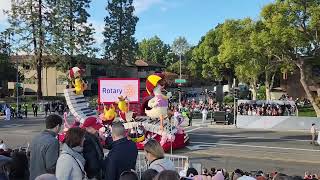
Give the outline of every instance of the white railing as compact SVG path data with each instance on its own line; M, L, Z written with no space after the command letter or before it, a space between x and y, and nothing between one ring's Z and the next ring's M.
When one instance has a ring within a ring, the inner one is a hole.
M171 160L174 164L176 168L177 172L179 172L183 170L187 167L188 167L189 163L189 157L185 156L175 155L165 154L165 158L167 158ZM138 174L140 178L142 174L142 173L148 169L148 164L145 157L144 152L139 152L138 155L136 165L136 171Z

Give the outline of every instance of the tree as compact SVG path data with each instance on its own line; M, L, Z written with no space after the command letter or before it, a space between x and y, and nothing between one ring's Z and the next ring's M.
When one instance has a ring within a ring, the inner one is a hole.
M104 40L105 50L105 56L107 59L116 61L117 64L123 64L129 62L133 62L137 48L136 41L134 37L135 29L138 18L133 14L134 12L133 0L109 0L106 9L108 13L105 19L105 28L103 34L105 38Z
M270 34L274 37L281 48L282 56L277 58L280 60L285 60L296 66L300 72L300 81L305 91L307 96L316 112L318 118L320 116L320 108L311 92L308 82L312 82L315 77L312 76L312 71L307 71L308 61L312 61L319 60L320 56L320 40L319 36L320 28L320 1L316 0L302 0L298 1L286 0L276 0L276 2L268 5L263 8L261 13L262 21L269 30Z
M171 48L174 54L175 53L176 55L180 55L182 56L186 54L190 49L191 47L189 43L188 42L185 37L179 36L181 37L178 37L174 40Z
M11 46L10 45L10 41L12 33L11 34L10 30L6 30L0 33L0 74L4 74L1 76L0 77L0 81L15 81L16 77L16 67L15 69L10 61L10 50Z
M219 48L219 53L218 57L220 61L234 66L236 75L238 79L242 81L250 84L252 89L252 99L256 101L257 94L257 90L258 78L262 72L262 64L260 59L261 57L259 53L257 53L253 50L250 37L255 31L256 26L255 22L248 18L241 20L229 20L224 23L222 28L223 36L222 43Z
M184 67L187 63L187 61L186 56L185 56L190 49L191 47L189 43L187 41L185 37L181 37L181 36L177 38L173 41L172 47L171 45L172 53L174 53L178 58L179 56L178 62L176 61L174 61L168 69L173 71L175 72L179 72L180 76L178 77L181 78L181 76L183 69L183 65ZM183 58L185 61L182 66L182 62ZM177 67L179 67L179 70L177 70ZM179 66L178 64L179 62Z
M9 22L15 36L16 44L15 48L15 52L25 52L29 54L33 54L33 60L35 61L37 74L37 94L38 100L42 98L41 74L43 63L43 53L46 53L45 50L47 34L46 30L48 23L44 22L47 20L50 13L50 8L48 8L48 5L45 0L26 0L24 1L12 1L12 5L11 10L7 12Z
M50 36L51 38L49 43L50 53L56 61L58 66L65 70L69 69L71 67L75 66L78 61L84 58L88 58L94 57L98 49L93 47L95 41L93 37L94 33L94 29L91 23L88 23L88 19L91 15L86 11L90 6L91 0L49 0L50 4L52 8L50 19Z
M155 36L149 39L144 39L137 45L139 46L138 53L138 58L155 62L168 66L170 63L170 58L168 55L168 54L170 50L170 46L164 43L159 37ZM166 59L169 58L169 60Z

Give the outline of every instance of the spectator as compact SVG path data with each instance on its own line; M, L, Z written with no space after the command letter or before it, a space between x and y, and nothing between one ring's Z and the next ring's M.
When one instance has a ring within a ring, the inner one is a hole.
M157 175L158 173L159 172L153 169L149 169L144 172L143 173L141 177L141 180L153 180Z
M137 156L138 154L137 148L135 143L129 140L125 136L125 129L122 123L114 123L112 127L112 136L113 142L111 146L111 149L105 161L106 167L106 180L118 180L120 176L121 173L125 171L129 171L133 169L135 169Z
M6 120L10 120L12 116L11 112L12 112L9 106L7 106L5 110L6 118Z
M47 102L45 105L44 111L45 109L45 116L46 118L50 109L50 106ZM50 113L51 115L51 112Z
M134 171L125 171L121 173L119 180L139 180L138 176L137 175Z
M205 106L201 112L202 114L202 123L206 123L205 122L207 118L208 111L207 110Z
M9 167L10 167L9 170L10 171L9 175L9 179L12 180L28 180L29 174L29 168L28 159L25 151L16 151L12 153L12 161Z
M46 173L53 174L55 173L56 163L59 156L59 143L56 137L61 128L62 122L63 121L61 117L57 115L53 114L48 116L45 121L46 125L46 130L45 130L38 135L34 137L34 138L31 144L30 170L30 179L34 179L38 176Z
M194 177L194 176L198 175L198 173L196 169L194 168L188 168L187 172L186 177Z
M188 126L192 126L193 110L191 109L192 108L188 109L187 115L189 120L189 122Z
M95 178L99 180L102 179L103 174L103 160L104 158L103 149L100 143L98 130L102 127L101 125L97 123L97 119L94 117L88 117L84 122L82 126L86 131L85 135L85 139L83 149L83 155L86 161L85 168L85 172L86 172L89 179L91 179Z
M54 175L50 174L44 174L39 176L34 180L57 180L57 179Z
M216 169L215 168L211 168L209 174L210 176L214 176L216 173Z
M208 175L208 170L205 168L203 168L202 171L202 175L208 176L209 174Z
M164 158L164 151L161 145L156 140L152 139L151 139L147 141L148 142L144 145L144 149L145 155L149 163L149 169L154 169L158 171L159 172L166 170L171 170L175 171L175 167L172 161Z
M27 118L28 110L28 106L25 102L23 106L24 106L24 113L26 118Z
M311 136L311 140L310 144L316 145L316 142L317 130L315 126L315 122L314 124L313 122L310 130Z
M178 180L180 179L179 175L176 171L170 170L164 170L160 172L155 178L155 180Z
M0 179L3 180L9 180L9 178L7 174L6 167L12 160L11 158L3 155L0 155Z
M82 129L78 127L74 128L71 128L67 131L66 136L65 142L63 145L61 154L57 162L56 172L56 176L58 180L67 180L80 179L78 180L86 179L86 173L84 170L85 160L83 156L80 154L82 154L84 141L85 131Z
M0 140L0 149L5 150L3 151L7 151L7 149L6 145L3 140Z

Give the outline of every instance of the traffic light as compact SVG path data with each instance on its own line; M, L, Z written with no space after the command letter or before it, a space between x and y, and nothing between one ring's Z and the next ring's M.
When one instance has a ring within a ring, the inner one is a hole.
M178 87L178 92L181 92L181 87Z

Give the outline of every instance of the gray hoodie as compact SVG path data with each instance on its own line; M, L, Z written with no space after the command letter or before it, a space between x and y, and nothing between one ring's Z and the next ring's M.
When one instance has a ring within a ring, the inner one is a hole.
M149 169L153 169L159 172L159 173L164 170L171 170L176 171L174 164L171 160L163 158L159 159L157 159L151 162L149 166Z
M56 172L56 176L58 180L81 180L85 176L84 171L85 160L82 155L82 147L77 146L71 149L67 144L63 144L61 155L59 157L57 163Z

